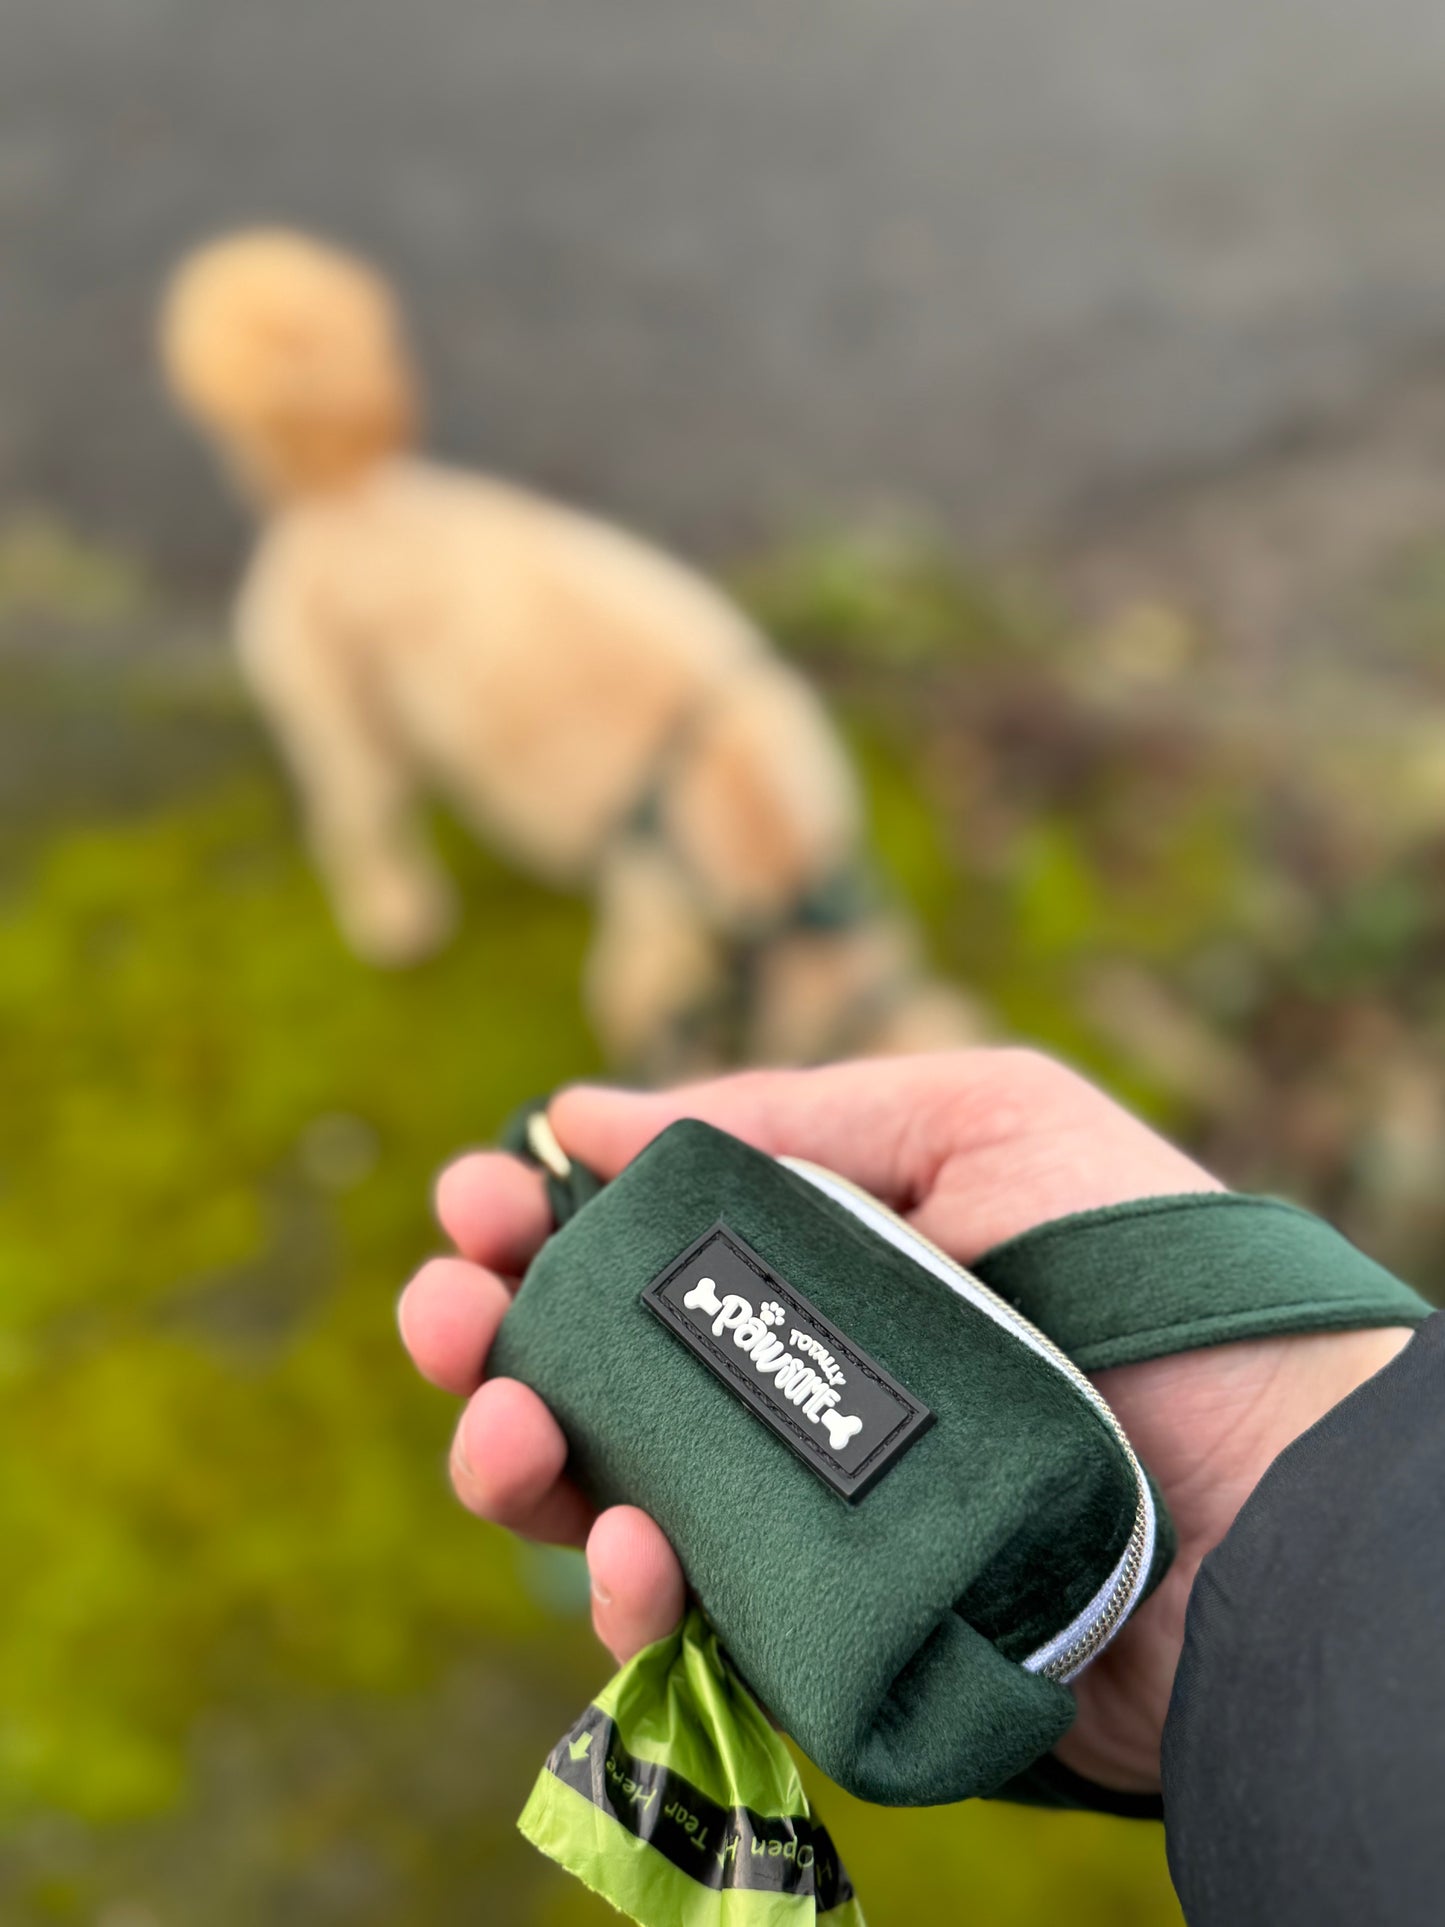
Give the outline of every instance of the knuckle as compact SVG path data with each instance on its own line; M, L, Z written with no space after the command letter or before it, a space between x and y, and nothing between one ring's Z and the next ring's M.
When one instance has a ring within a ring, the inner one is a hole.
M482 1427L477 1422L477 1405L475 1399L463 1415L453 1439L450 1458L450 1473L454 1489L466 1507L484 1517L502 1522L499 1515L506 1510L509 1496L505 1482L497 1479L495 1467L491 1464Z
M459 1434L452 1448L450 1471L454 1492L466 1509L491 1523L503 1526L510 1526L520 1510L519 1495L503 1480L499 1480L484 1455L469 1454Z
M1058 1097L1074 1092L1083 1087L1083 1080L1069 1067L1043 1049L1028 1045L1002 1047L995 1054L997 1068L1003 1083L1018 1093L1036 1097Z
M442 1167L436 1176L433 1185L433 1205L439 1215L444 1215L448 1208L456 1202L458 1187L465 1185L477 1154L471 1151L458 1154Z
M449 1476L455 1495L467 1509L483 1517L490 1516L485 1493L478 1481L477 1476L463 1449L459 1434L451 1446L449 1461Z
M523 1415L514 1396L524 1390L502 1379L487 1382L471 1399L454 1434L450 1465L453 1488L467 1509L494 1523L517 1530L552 1489L561 1472L566 1447L555 1427L531 1427L524 1445L517 1439L518 1421Z
M950 1092L944 1107L943 1124L956 1123L971 1141L981 1132L996 1138L1007 1137L1029 1130L1058 1127L1076 1112L1081 1098L1093 1088L1074 1071L1046 1051L1030 1045L1003 1045L975 1048L954 1058Z

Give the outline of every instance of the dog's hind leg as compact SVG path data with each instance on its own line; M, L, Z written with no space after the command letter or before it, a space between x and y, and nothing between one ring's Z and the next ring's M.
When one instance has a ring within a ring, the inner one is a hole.
M712 1071L726 1060L725 1027L730 974L725 950L711 929L689 881L663 844L648 834L626 836L605 855L597 881L597 928L586 968L586 999L595 1030L612 1065L651 1084Z
M757 948L751 972L745 1040L746 1060L755 1063L811 1063L849 1055L888 1055L955 1048L987 1041L992 1032L985 1015L963 991L929 976L921 967L915 935L901 919L880 910L840 929L782 928Z

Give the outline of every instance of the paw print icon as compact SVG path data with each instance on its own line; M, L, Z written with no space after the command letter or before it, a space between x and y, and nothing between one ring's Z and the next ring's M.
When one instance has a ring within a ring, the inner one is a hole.
M765 1323L771 1326L781 1325L785 1322L786 1314L783 1307L772 1301L768 1301L762 1304L759 1311L759 1318Z

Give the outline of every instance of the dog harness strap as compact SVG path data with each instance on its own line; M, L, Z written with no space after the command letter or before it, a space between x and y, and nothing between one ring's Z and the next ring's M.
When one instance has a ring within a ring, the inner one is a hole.
M667 727L653 753L647 772L632 801L623 811L612 833L612 841L634 837L666 843L663 821L663 802L670 784L683 767L705 724L711 705L703 698L697 698L683 706Z
M795 933L831 934L851 931L878 914L886 900L875 874L867 863L854 859L806 883L792 902L741 935L744 945L763 949ZM707 890L683 851L679 850L667 830L666 804L669 791L683 773L709 719L712 704L704 697L684 707L663 735L638 794L618 820L610 840L614 843L631 838L663 847L700 902Z
M1091 1371L1240 1339L1424 1322L1433 1308L1324 1222L1293 1205L1265 1198L1221 1192L1146 1199L1055 1220L993 1249L973 1267L978 1277L1046 1332L1081 1368Z

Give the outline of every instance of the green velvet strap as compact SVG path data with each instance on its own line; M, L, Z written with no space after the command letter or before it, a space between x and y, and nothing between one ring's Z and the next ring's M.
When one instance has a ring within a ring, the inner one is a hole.
M547 1099L536 1099L521 1106L507 1119L499 1138L500 1147L536 1166L542 1173L555 1226L561 1227L602 1188L601 1181L589 1168L564 1153L547 1125Z
M1290 1203L1227 1191L1143 1199L1056 1219L992 1249L972 1267L978 1276L1052 1338L1082 1369L1092 1371L1245 1338L1422 1323L1434 1307L1367 1257L1324 1221ZM545 1116L545 1102L538 1099L514 1113L503 1134L504 1146L542 1166L557 1224L565 1223L601 1186L587 1167L568 1160L565 1176L549 1166L528 1138L534 1119Z
M991 1250L973 1268L979 1277L1049 1335L1081 1368L1092 1371L1239 1339L1424 1322L1433 1308L1321 1220L1291 1204L1219 1191L1141 1200L1055 1220Z

